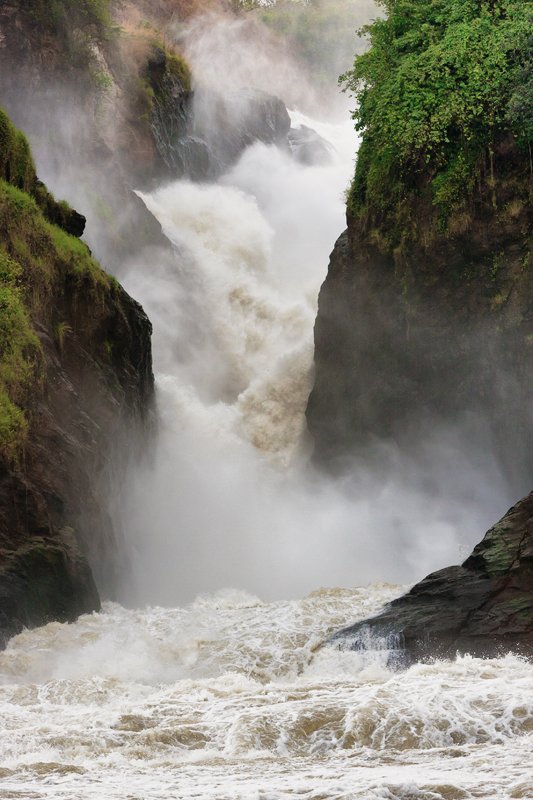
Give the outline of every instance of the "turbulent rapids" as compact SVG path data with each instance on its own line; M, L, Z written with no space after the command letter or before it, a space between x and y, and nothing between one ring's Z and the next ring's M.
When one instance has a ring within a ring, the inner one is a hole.
M313 649L329 632L356 618L364 618L400 592L402 588L382 585L362 590L320 590L299 601L267 603L242 592L230 591L200 597L186 608L131 611L109 604L101 615L86 616L70 627L54 624L17 636L0 656L0 798L127 800L280 800L297 796L305 800L445 800L530 798L533 794L533 780L528 769L533 741L533 666L511 655L491 662L464 657L454 662L419 665L395 674L385 667L386 655Z
M529 798L533 785L524 768L532 746L533 666L511 655L491 662L466 657L393 671L388 651L350 652L320 646L336 629L372 615L403 588L380 583L365 589L311 590L325 583L352 586L381 578L408 580L454 556L470 520L477 536L481 524L462 501L455 513L419 485L420 465L391 459L388 481L355 464L357 485L337 486L309 470L303 418L312 361L311 335L317 294L331 244L343 221L342 190L349 174L353 142L349 124L322 125L294 112L293 120L313 127L334 146L329 164L299 164L288 152L262 144L253 145L216 184L179 181L140 195L175 247L174 257L155 257L148 274L144 263L131 265L127 284L152 317L161 429L155 456L135 473L127 496L118 506L135 574L127 576L121 595L131 606L158 603L168 606L131 610L114 603L70 626L55 624L17 636L0 657L2 731L0 735L1 797L97 800L283 800L441 800ZM466 466L451 494L470 492L471 507L480 508L481 482L463 485ZM453 443L449 444L457 467L462 466Z

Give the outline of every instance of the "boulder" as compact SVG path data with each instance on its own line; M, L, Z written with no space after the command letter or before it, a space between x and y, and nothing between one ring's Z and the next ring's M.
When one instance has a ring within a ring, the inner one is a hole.
M327 140L322 137L313 129L302 124L290 129L288 136L291 152L296 160L305 165L325 165L331 163L334 148Z
M480 657L495 657L510 650L528 656L533 655L533 491L511 508L503 518L492 527L463 564L446 568L431 574L415 585L407 594L392 602L378 616L343 629L330 639L329 643L344 649L388 649L395 661L406 662L434 657L451 658L457 653L467 653Z

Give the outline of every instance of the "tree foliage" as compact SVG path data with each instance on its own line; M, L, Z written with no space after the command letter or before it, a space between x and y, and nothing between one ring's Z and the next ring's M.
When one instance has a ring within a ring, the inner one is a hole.
M530 141L532 133L532 43L533 3L529 0L380 0L388 15L363 29L371 44L368 51L356 57L353 69L340 78L358 101L354 116L357 129L364 133L351 195L351 210L357 213L368 206L387 209L421 171L431 175L434 202L443 207L452 208L472 185L480 154L491 149L496 137L508 129L523 143Z

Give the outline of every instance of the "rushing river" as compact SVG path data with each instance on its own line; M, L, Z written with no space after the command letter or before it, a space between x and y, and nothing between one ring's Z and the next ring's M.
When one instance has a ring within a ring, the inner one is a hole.
M185 608L133 611L109 604L102 614L86 616L73 625L54 624L17 636L0 656L0 798L85 800L279 800L296 797L305 800L458 800L473 798L496 800L533 797L531 758L533 743L533 666L511 655L491 662L463 657L452 663L437 662L396 673L387 670L384 653L362 654L315 648L326 634L348 621L366 616L400 591L399 587L382 585L363 590L320 590L298 601L264 603L250 595L233 591L201 596Z

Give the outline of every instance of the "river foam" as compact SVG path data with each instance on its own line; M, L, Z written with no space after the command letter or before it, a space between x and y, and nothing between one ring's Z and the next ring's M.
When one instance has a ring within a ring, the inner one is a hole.
M382 585L360 590L320 590L298 601L267 603L235 589L198 597L190 606L174 609L150 608L140 612L109 603L101 614L86 616L73 625L52 624L17 636L0 656L0 798L82 798L86 800L189 800L279 800L298 797L307 800L457 800L461 798L507 799L533 796L529 756L533 742L533 666L514 656L484 661L464 656L453 661L418 665L400 673L389 670L383 654L346 652L316 646L336 627L375 612L381 605L401 592L401 587Z

